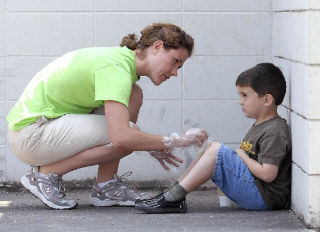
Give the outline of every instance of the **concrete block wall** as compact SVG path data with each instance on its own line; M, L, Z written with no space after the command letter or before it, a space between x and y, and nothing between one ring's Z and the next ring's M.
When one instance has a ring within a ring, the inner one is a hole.
M301 217L308 227L316 228L320 228L320 190L319 186L320 180L320 147L318 142L320 134L320 108L319 104L320 76L320 48L319 44L320 38L320 2L309 0L281 1L273 0L273 7L274 12L273 23L273 61L280 66L284 72L289 84L289 90L288 98L285 105L290 112L291 125L293 149L292 194L292 207L299 217Z
M0 182L17 181L28 168L13 155L7 143L5 118L26 85L35 73L50 61L68 51L88 46L117 46L124 35L134 32L138 34L144 26L159 21L174 23L182 27L195 38L195 53L185 64L177 78L173 78L157 88L145 77L138 82L144 91L144 102L138 124L144 131L160 134L167 134L188 129L192 127L201 127L207 129L211 137L234 147L238 147L243 136L253 122L244 117L238 105L238 95L234 84L238 73L260 62L271 61L272 49L272 0L228 0L224 1L214 0L165 0L161 1L149 0L147 5L143 0L72 0L68 1L56 0L0 0L0 146ZM134 171L131 180L144 181L175 179L182 170L167 172L154 160L144 152L137 152L121 161L119 173ZM68 180L75 179L80 180L94 177L96 168L92 167L72 172L64 177ZM191 157L196 156L193 151Z

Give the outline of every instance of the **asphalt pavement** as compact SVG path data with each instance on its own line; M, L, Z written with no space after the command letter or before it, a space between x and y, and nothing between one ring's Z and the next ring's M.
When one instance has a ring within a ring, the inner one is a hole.
M237 207L220 207L216 189L202 190L192 192L187 197L188 212L185 214L147 214L139 212L133 207L95 207L90 204L88 198L90 190L86 188L69 191L68 195L78 200L78 204L77 208L70 210L56 210L50 209L44 205L36 198L27 191L21 188L9 189L0 187L0 231L12 232L16 231L23 232L31 232L52 231L56 232L89 231L93 232L98 231L118 231L134 232L148 231L152 232L165 231L200 231L247 231L315 231L313 230L308 230L291 210L262 212L254 211L247 211ZM150 193L155 194L158 192L154 190Z

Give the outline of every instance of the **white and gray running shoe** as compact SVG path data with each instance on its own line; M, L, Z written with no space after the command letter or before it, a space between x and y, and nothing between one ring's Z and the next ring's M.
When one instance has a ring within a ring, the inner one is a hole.
M39 172L37 167L32 166L31 170L22 176L20 180L24 187L28 189L31 193L37 197L46 205L51 208L58 209L69 209L73 208L77 206L77 202L72 199L66 197L64 193L65 189L62 180L61 176L57 175L58 174L51 173L47 176L41 176Z
M115 174L114 173L114 178L115 182L109 183L103 187L101 189L95 182L93 185L92 193L90 197L90 202L95 206L116 206L114 205L123 206L133 206L135 205L135 201L141 198L143 194L141 194L137 192L128 184L122 181L126 178L123 176L127 176L131 174L130 172L123 174L120 178Z

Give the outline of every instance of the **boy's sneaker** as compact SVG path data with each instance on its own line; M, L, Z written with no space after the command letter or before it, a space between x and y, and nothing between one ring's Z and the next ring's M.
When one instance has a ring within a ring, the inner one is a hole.
M90 197L90 199L91 203L95 206L112 206L116 205L121 206L133 206L135 205L135 201L141 198L142 194L137 193L131 186L123 182L124 177L123 176L127 175L127 173L119 177L115 174L114 177L115 182L109 183L105 185L105 186L101 188L95 182L93 185L92 193Z
M166 200L163 194L160 194L160 195L148 201L147 200L141 201L140 202L136 204L135 208L141 211L143 211L147 213L186 213L187 211L187 205L185 199L185 198L179 201L171 202Z
M66 197L64 193L65 189L62 180L61 176L57 175L58 174L51 173L47 176L43 176L39 174L38 167L32 166L32 169L24 175L22 176L20 180L24 187L28 189L31 193L37 197L46 205L51 208L58 209L70 209L76 207L77 204L76 201Z
M142 198L135 201L135 204L144 203L148 203L152 202L157 201L161 198L164 192L163 192L161 193L160 193L152 197L148 198Z

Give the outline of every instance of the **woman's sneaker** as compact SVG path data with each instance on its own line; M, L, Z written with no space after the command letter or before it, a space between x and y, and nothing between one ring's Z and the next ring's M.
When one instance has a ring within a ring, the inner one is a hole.
M148 200L141 201L135 205L135 208L141 211L148 213L186 213L187 211L187 205L185 199L185 198L179 201L172 202L166 200L163 194L161 194L156 197L152 199Z
M100 188L95 182L93 185L92 193L90 197L90 202L95 206L112 206L116 205L121 206L133 206L135 205L135 201L141 198L142 194L138 193L129 185L123 182L123 176L128 174L127 173L123 175L119 178L115 173L114 178L115 182L109 183L102 187Z
M20 180L24 187L28 189L31 193L37 197L46 205L51 208L58 209L70 209L76 207L77 204L76 201L66 197L64 193L65 189L62 180L61 176L56 174L52 173L47 176L41 175L40 174L37 167L32 167L32 169L23 176L22 176Z

